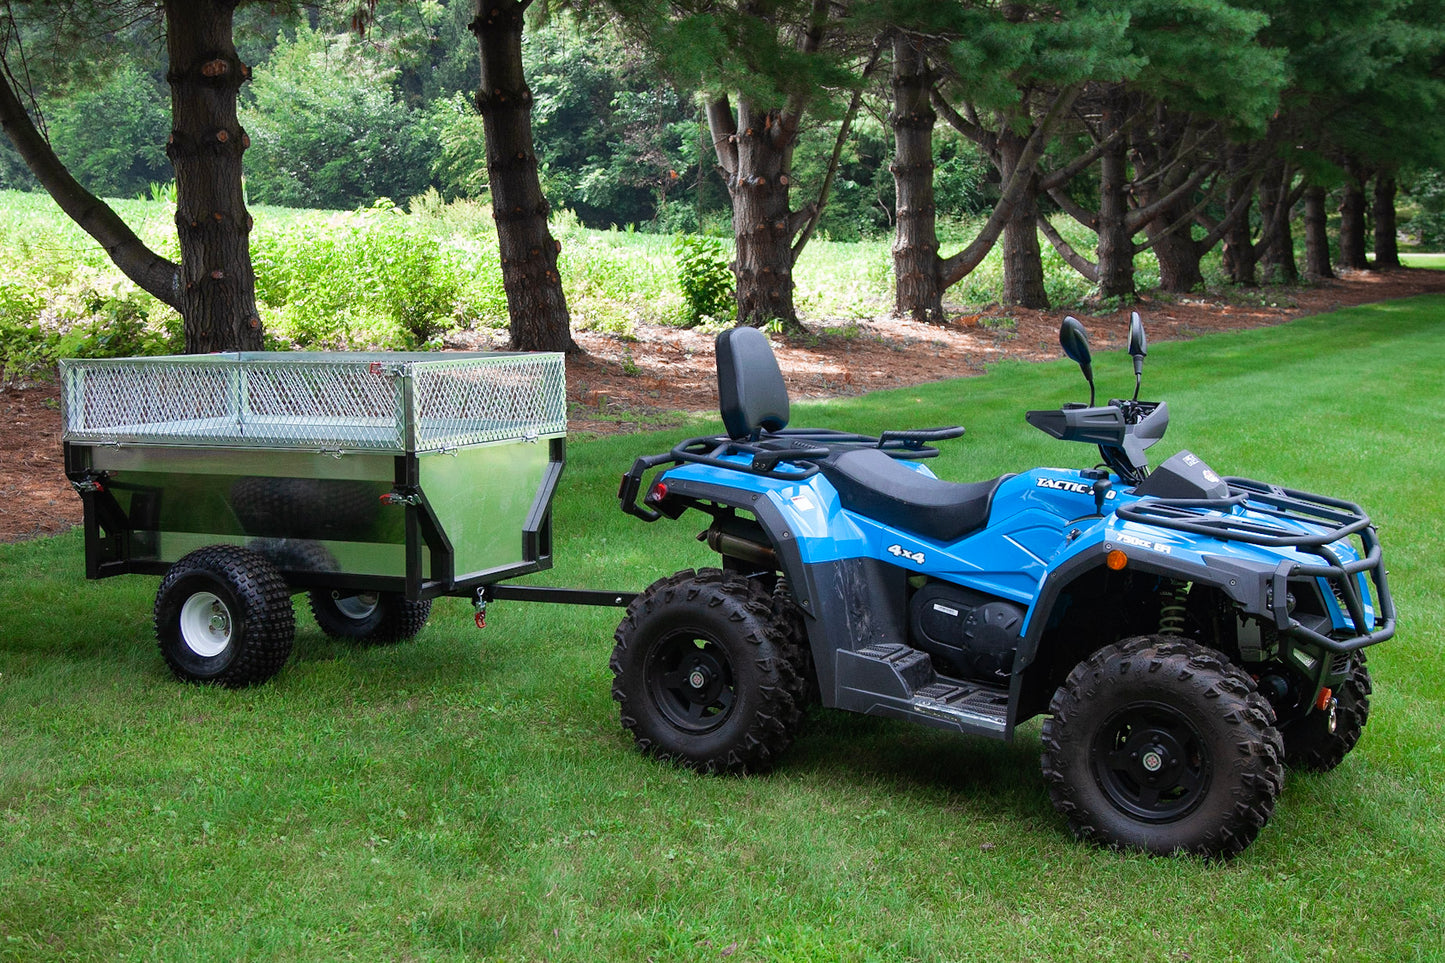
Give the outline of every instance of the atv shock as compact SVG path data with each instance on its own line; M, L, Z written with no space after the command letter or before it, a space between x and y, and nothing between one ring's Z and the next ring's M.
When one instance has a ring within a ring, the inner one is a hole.
M1159 593L1160 607L1158 634L1162 635L1177 636L1183 635L1187 614L1187 605L1190 583L1176 582L1161 588Z

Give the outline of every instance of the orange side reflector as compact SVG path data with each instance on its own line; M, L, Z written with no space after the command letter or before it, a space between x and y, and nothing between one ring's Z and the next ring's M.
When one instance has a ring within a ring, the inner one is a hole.
M1315 708L1322 711L1328 708L1331 700L1333 697L1332 689L1324 686L1321 690L1315 704Z
M1128 559L1124 552L1116 549L1109 552L1106 557L1106 566L1111 570L1117 571L1121 570L1126 566Z

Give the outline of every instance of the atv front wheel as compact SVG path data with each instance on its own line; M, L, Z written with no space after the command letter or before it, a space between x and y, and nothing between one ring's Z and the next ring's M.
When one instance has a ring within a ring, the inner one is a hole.
M315 621L327 636L382 644L398 642L413 638L426 625L431 608L431 600L415 602L396 592L373 592L347 593L340 591L319 589L309 592L310 605Z
M1225 858L1242 851L1268 821L1283 783L1282 746L1270 704L1257 692L1250 677L1209 648L1163 636L1132 638L1100 650L1076 666L1054 696L1042 735L1042 767L1055 808L1067 818L1076 836L1106 845L1166 854L1178 851Z
M610 666L614 675L613 696L620 706L621 721L643 751L706 772L744 773L766 770L792 742L801 715L793 693L799 689L787 651L788 639L771 618L769 596L745 579L712 568L696 572L684 571L654 583L633 601L618 628Z
M1334 695L1334 705L1323 711L1316 710L1281 728L1284 743L1285 761L1288 767L1319 772L1327 772L1338 766L1357 743L1368 720L1372 682L1363 650L1352 655L1350 671L1344 683Z

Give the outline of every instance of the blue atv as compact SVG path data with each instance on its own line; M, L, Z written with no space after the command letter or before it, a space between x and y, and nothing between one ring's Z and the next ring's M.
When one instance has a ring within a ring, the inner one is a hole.
M1137 399L1147 338L1136 314L1130 328L1135 397L1095 406L1090 351L1080 322L1066 318L1059 340L1089 382L1091 403L1027 413L1027 421L1055 438L1097 446L1103 464L1085 469L1040 468L978 482L941 481L921 463L963 428L886 431L878 437L788 426L790 400L767 339L752 327L725 331L716 342L719 401L726 434L686 439L664 454L637 459L618 493L624 510L649 522L697 511L711 520L702 535L722 565L660 579L633 600L616 632L611 668L622 721L643 751L711 773L766 770L789 747L809 703L1001 739L1042 713L1042 768L1053 802L1077 836L1110 846L1228 857L1253 841L1273 811L1287 767L1328 771L1354 747L1367 721L1371 683L1363 649L1393 636L1395 619L1378 540L1366 513L1349 502L1243 478L1223 477L1186 450L1149 469L1145 452L1166 433L1168 406Z

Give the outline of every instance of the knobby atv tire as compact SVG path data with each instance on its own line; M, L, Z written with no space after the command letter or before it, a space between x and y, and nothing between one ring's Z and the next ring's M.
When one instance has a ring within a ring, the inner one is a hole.
M1179 851L1224 859L1240 852L1254 839L1271 815L1283 783L1283 748L1272 708L1245 673L1210 648L1166 637L1132 638L1100 650L1076 666L1053 697L1042 734L1042 768L1055 808L1065 816L1077 837L1108 846L1168 855Z
M309 592L309 601L313 617L324 633L331 637L381 644L389 644L411 639L426 625L432 605L431 600L412 601L395 592L360 593L355 595L335 594L330 590L319 589Z
M771 615L774 626L778 632L785 658L793 667L791 691L796 705L803 713L821 702L816 671L806 631L803 612L796 602L786 581L780 578L771 596Z
M1357 743L1368 720L1372 682L1363 651L1353 654L1349 675L1335 695L1334 727L1331 732L1329 713L1316 710L1282 728L1286 764L1291 768L1320 772L1327 772L1338 766Z
M289 589L274 565L259 553L236 546L214 544L187 554L171 566L158 589L154 612L154 622L161 653L174 674L184 681L221 685L236 688L267 681L278 672L289 657L294 639L294 619Z
M688 569L654 583L632 602L617 630L610 665L614 676L613 697L619 704L621 721L643 752L706 772L739 773L766 771L793 741L801 713L794 694L802 689L787 651L788 639L772 618L768 594L744 578L711 568L694 573Z

